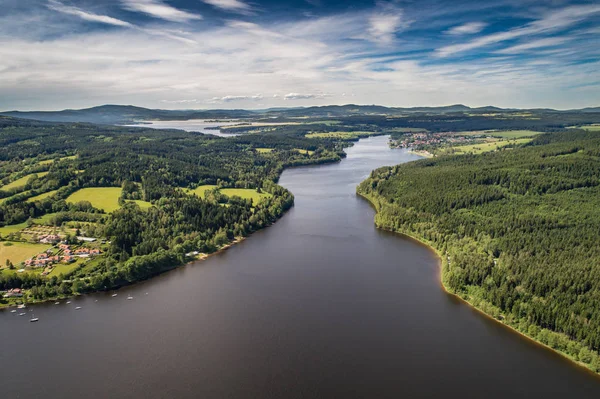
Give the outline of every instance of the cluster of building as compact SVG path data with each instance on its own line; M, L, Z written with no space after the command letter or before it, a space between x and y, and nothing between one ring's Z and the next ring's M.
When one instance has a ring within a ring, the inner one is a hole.
M61 237L57 235L51 234L47 235L43 235L37 238L40 243L47 244L54 244L60 241L61 239Z
M5 298L16 297L22 297L23 295L23 293L21 289L19 288L12 288L14 289L10 289L3 294L4 299Z
M75 261L75 257L87 257L101 254L100 249L79 248L73 251L68 244L60 244L58 249L62 250L62 254L58 255L49 255L53 252L49 249L47 252L41 253L34 257L24 262L25 266L34 267L45 267L57 263L70 263Z
M401 148L412 148L419 149L425 146L438 146L444 143L459 144L463 144L469 141L465 136L456 136L451 132L445 132L443 133L408 133L403 135L401 139L396 141L396 147Z

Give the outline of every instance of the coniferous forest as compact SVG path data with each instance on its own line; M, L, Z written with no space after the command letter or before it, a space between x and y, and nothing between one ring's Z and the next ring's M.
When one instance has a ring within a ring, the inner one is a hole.
M600 135L596 132L574 131L540 135L525 146L476 155L469 154L436 158L376 170L358 187L358 193L369 199L377 209L376 226L409 235L431 244L441 257L443 282L446 288L495 318L596 371L600 370L600 264Z

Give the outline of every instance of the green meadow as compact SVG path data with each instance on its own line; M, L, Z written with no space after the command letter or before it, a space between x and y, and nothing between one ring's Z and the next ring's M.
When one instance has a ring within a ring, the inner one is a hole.
M186 194L194 194L201 198L204 198L205 192L219 187L215 185L203 185L193 189L185 189Z
M42 172L38 173L35 173L29 174L9 183L4 186L1 186L0 189L5 190L9 190L22 187L26 185L29 179L35 176L39 178L45 177L48 173L49 172Z
M268 198L272 196L270 193L266 193L264 192L260 193L253 189L228 188L225 188L220 190L221 193L229 197L236 196L246 199L252 199L254 204L265 198Z
M48 245L37 244L21 242L0 242L0 266L4 267L8 259L16 266L20 263L48 249Z
M58 190L54 190L35 196L31 197L26 200L27 202L31 202L40 201L51 196L55 194Z
M108 213L115 211L120 207L118 202L122 189L119 187L94 187L92 188L84 188L75 192L68 197L66 201L71 203L75 203L83 201L89 201L96 209L102 209Z

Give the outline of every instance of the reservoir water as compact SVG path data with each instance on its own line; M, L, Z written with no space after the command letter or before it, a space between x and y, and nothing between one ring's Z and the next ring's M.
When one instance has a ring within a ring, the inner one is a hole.
M388 150L385 136L363 140L347 150L348 156L341 163L285 170L279 182L295 194L295 206L281 220L221 254L118 291L116 298L105 292L73 299L70 304L32 306L38 324L4 310L0 314L0 373L2 397L17 398L379 398L600 398L600 379L476 312L441 290L437 258L428 249L411 240L375 229L373 224L374 210L355 194L355 187L375 168L417 159L403 150Z

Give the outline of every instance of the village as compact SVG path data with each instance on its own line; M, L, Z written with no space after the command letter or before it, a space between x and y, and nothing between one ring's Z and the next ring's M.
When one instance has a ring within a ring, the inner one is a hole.
M438 147L444 144L457 145L466 144L473 141L474 137L467 137L451 132L434 133L424 132L412 133L408 132L403 134L399 137L391 141L391 146L394 148L409 148L417 150L422 150L428 147Z
M86 261L103 253L99 247L88 245L97 241L95 238L80 236L75 237L74 243L67 243L65 237L55 234L45 234L36 238L39 244L52 244L51 248L38 253L19 263L20 268L14 271L20 273L30 272L34 270L41 270L41 276L49 276L57 266L61 265L74 264L79 260ZM1 295L5 298L15 298L22 297L24 293L20 288L15 288L7 291Z

